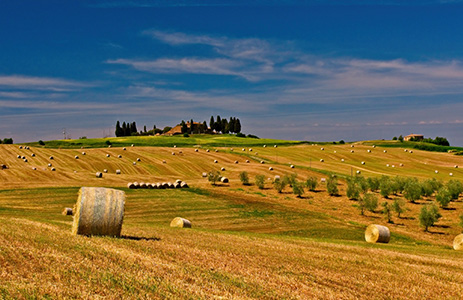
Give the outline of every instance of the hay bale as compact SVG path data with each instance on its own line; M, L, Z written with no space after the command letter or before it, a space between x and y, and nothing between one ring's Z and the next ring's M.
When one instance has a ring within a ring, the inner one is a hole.
M198 152L200 150L196 149L195 148L195 152Z
M127 186L127 188L132 189L134 189L135 188L134 183L128 183Z
M327 182L326 181L326 178L321 178L320 182L321 181L323 183Z
M21 159L21 156L19 155L16 156L18 157L16 158Z
M265 161L260 161L261 164L265 164Z
M68 207L67 207L63 209L62 214L64 215L68 215L72 216L73 214L73 209Z
M386 163L386 167L389 167L391 165L387 164Z
M23 149L23 146L19 146L19 149Z
M402 163L400 163L399 166L402 167L405 165Z
M191 223L189 220L179 217L177 217L173 219L170 224L170 227L183 228L191 228Z
M290 168L295 168L295 166L294 165L290 165Z
M463 234L460 234L458 235L454 238L453 245L454 250L463 250Z
M136 189L140 187L140 184L138 182L134 182L133 185L134 187L132 188Z
M324 162L324 159L320 159L320 162Z
M131 144L131 147L134 147L134 144Z
M174 184L174 188L177 188L175 189L180 188L181 188L181 182L175 182Z
M57 170L53 167L52 166L51 171L55 171Z
M342 159L341 158L341 162L344 162L346 160Z
M218 161L216 160L214 160L214 163L218 163Z
M363 165L365 165L365 162L363 161L360 163Z
M274 148L277 148L277 145L274 145Z
M249 148L249 151L252 152L252 148Z
M107 156L109 159L110 155L111 154L106 154L106 158Z
M140 162L142 160L139 158L137 158L137 162Z
M108 148L111 148L113 146L109 145Z
M354 145L351 145L351 148L354 148Z
M246 163L250 163L250 161L248 160L246 160Z
M365 238L366 242L371 243L388 243L390 239L390 232L388 227L380 225L374 224L368 226L365 232Z
M412 149L411 151L410 149L409 153L413 153Z
M169 187L168 183L166 182L162 182L164 183L161 183L162 188L165 189Z
M229 183L229 179L227 177L223 177L219 180L223 183Z
M108 170L106 169L103 170L104 173L108 173Z
M387 150L383 150L384 153L387 153Z
M408 152L408 150L406 149L404 149L404 152Z
M136 164L136 162L133 162L134 167Z
M9 168L4 164L1 164L0 167L2 170L7 169Z
M48 167L52 167L52 164L50 163L48 163Z
M28 162L28 161L25 157L24 162Z
M162 189L163 188L162 184L158 182L159 183L156 183L157 190L158 189Z
M246 151L245 148L242 148L242 151Z
M189 188L188 184L186 182L182 182L181 184L181 188Z
M174 184L172 182L168 182L167 184L167 188L171 188L170 189L174 188Z
M118 155L118 158L122 158L122 155Z
M123 150L126 151L126 147L123 147Z
M103 173L99 172L96 172L96 177L98 178L102 178L103 177Z
M216 150L215 148L215 152L218 152L217 148Z
M209 148L208 150L207 148L206 152L210 152Z
M362 171L358 170L357 169L356 174L361 174L361 172Z
M31 157L35 157L36 156L33 152L31 155Z
M172 146L175 148L178 146L174 145Z
M369 153L371 153L371 150L369 149L366 151Z
M27 158L24 156L21 157L23 160Z
M321 151L324 151L324 148L322 146Z
M449 173L449 176L453 176L453 173Z
M117 169L119 170L116 170L116 174L119 175L121 174L121 170Z
M32 167L32 170L37 170L37 168L36 167Z
M375 146L377 145L372 145L373 148L377 147Z
M435 170L435 173L438 174L440 172L437 170Z
M203 172L202 175L202 177L206 177L209 175L205 172Z
M392 165L392 168L395 168L395 165Z
M269 167L269 171L272 171L273 169L273 167Z
M458 165L455 165L454 168L458 168Z
M86 152L82 152L82 155L86 155Z
M76 154L75 159L79 159L79 155L78 157Z
M147 188L147 184L145 182L141 182L140 184L140 188Z
M236 161L233 163L237 164L240 162Z
M123 191L113 189L97 187L81 187L76 205L74 220L72 230L72 234L89 235L106 235L119 237L121 232L124 214L125 194Z
M164 160L161 162L165 164L166 162L166 160Z
M221 169L221 171L225 171L226 170L223 166Z
M172 155L175 155L175 152L172 152Z
M351 150L351 153L354 153L354 150Z
M50 156L49 159L52 160L55 158L52 156Z
M183 181L179 179L178 179L174 182L177 183L181 183Z

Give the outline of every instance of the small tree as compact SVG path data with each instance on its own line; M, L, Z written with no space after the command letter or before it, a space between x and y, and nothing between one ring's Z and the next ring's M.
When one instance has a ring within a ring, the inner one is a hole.
M404 140L402 135L400 135L398 139L400 142L404 142L402 141Z
M425 228L426 233L427 232L429 227L434 225L442 215L439 212L438 208L436 205L432 204L433 205L426 205L422 207L420 212L419 219L420 225Z
M329 195L333 196L338 195L337 178L334 176L330 176L327 180L327 190L329 194Z
M458 180L449 180L446 185L448 190L450 193L452 200L454 200L458 199L463 190L463 187L460 181Z
M397 213L397 217L400 218L401 213L405 212L405 201L402 199L395 199L392 205L392 210Z
M315 177L309 177L306 181L306 185L310 192L311 191L315 191L318 183L318 179Z
M297 181L294 181L292 186L293 192L298 198L301 198L304 192L303 184Z
M280 193L283 191L287 184L286 180L278 178L276 178L273 183L275 189Z
M263 175L256 175L255 178L255 182L256 186L260 189L264 189L265 185L265 176Z
M356 180L352 178L348 178L347 183L347 187L346 194L348 198L354 200L358 200L360 196L360 188Z
M388 223L393 223L392 218L392 212L391 205L386 201L385 200L382 204L383 207L382 212L384 214L387 216Z
M244 171L239 174L240 181L241 181L243 185L249 185L249 177L247 172L245 171Z
M380 184L380 182L378 178L376 177L368 177L367 180L368 186L371 191L374 192L378 191Z
M212 171L208 173L208 181L212 183L211 184L215 186L217 181L220 181L221 175L219 171Z
M356 175L354 179L357 185L361 192L366 193L368 191L369 187L367 180L362 176L360 175Z
M420 184L416 178L413 178L409 180L405 186L404 193L404 197L408 200L413 203L417 200L421 198L422 189Z
M460 227L463 227L463 214L460 214L459 216L460 222L459 223Z
M356 207L360 210L360 214L363 215L364 215L365 208L365 204L364 197L360 197L358 201L358 206Z
M363 198L363 203L364 201L365 208L371 212L375 212L378 206L378 199L376 195L372 193L366 193Z
M391 193L392 193L392 189L391 185L390 178L386 176L382 176L380 179L380 183L379 187L381 196L385 197L383 198L388 198Z
M436 195L436 200L440 205L443 208L447 207L450 202L452 199L451 195L449 191L446 187L442 187L438 192Z

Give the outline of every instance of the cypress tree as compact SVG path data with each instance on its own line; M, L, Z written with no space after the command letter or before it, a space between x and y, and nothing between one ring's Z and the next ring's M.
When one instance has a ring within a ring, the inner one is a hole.
M235 124L235 128L234 129L235 133L240 133L241 131L241 126L240 121L237 117Z
M214 118L215 117L211 116L209 125L210 125L211 130L214 130L215 124Z
M216 128L214 129L218 132L222 132L223 128L222 130L222 121L220 116L218 114L215 125Z
M123 136L123 132L119 121L118 122L117 120L115 133L116 137L118 137Z

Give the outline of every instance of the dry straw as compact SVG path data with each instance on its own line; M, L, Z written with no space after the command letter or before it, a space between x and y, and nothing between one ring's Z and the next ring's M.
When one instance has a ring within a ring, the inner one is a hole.
M177 217L173 219L170 224L170 227L185 228L191 228L191 223L189 220L179 217Z
M120 237L124 214L125 193L122 191L113 189L97 187L82 187L80 190L77 202L74 210L75 210L74 220L72 230L72 234L89 235L103 235Z
M390 239L390 232L388 227L380 225L373 224L368 226L365 232L365 240L369 243L388 243Z
M73 209L71 208L66 207L62 212L63 215L71 215L72 217L73 213Z
M461 234L457 235L454 239L453 244L453 248L456 250L463 250L463 234Z

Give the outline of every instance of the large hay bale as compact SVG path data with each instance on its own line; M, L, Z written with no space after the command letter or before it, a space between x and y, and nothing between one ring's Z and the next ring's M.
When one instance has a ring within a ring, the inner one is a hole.
M73 213L73 209L71 208L66 207L62 212L63 215L71 215L72 217Z
M106 169L103 170L104 173L108 173L108 170Z
M49 159L52 160L55 158L52 156L50 156Z
M116 174L119 175L121 174L121 170L117 169L119 170L116 170Z
M1 169L3 170L4 169L8 169L8 166L4 164L1 164Z
M53 167L52 166L51 171L55 171L57 170Z
M203 176L204 178L208 176L209 175L205 172L203 172L202 174L202 178Z
M106 154L106 158L107 156L109 159L110 155L111 154Z
M179 217L177 217L173 219L170 224L170 227L185 228L191 228L191 223L189 220Z
M145 182L141 182L140 184L140 188L147 188L147 186Z
M75 159L79 159L79 155L78 157L76 154Z
M220 179L222 183L229 183L229 179L227 177L223 177Z
M102 178L103 177L103 173L99 172L96 172L96 177L98 178Z
M113 189L97 187L81 187L76 205L73 225L72 230L72 234L89 235L106 235L120 237L124 215L125 193L122 191Z
M463 250L463 234L460 234L458 235L454 238L453 245L454 250Z
M135 182L133 183L134 189L136 189L140 187L140 184L137 182Z
M388 227L380 225L374 224L368 226L365 232L365 240L369 243L388 243L390 239L390 232Z
M222 166L221 171L225 171L226 170L224 166L223 168Z
M180 188L181 188L181 182L175 182L174 184L174 188L177 188L175 189Z
M35 157L36 156L33 152L31 155L31 157Z
M188 184L185 182L181 182L181 188L189 188Z
M134 183L128 183L127 186L127 188L132 189L134 189L135 188Z

